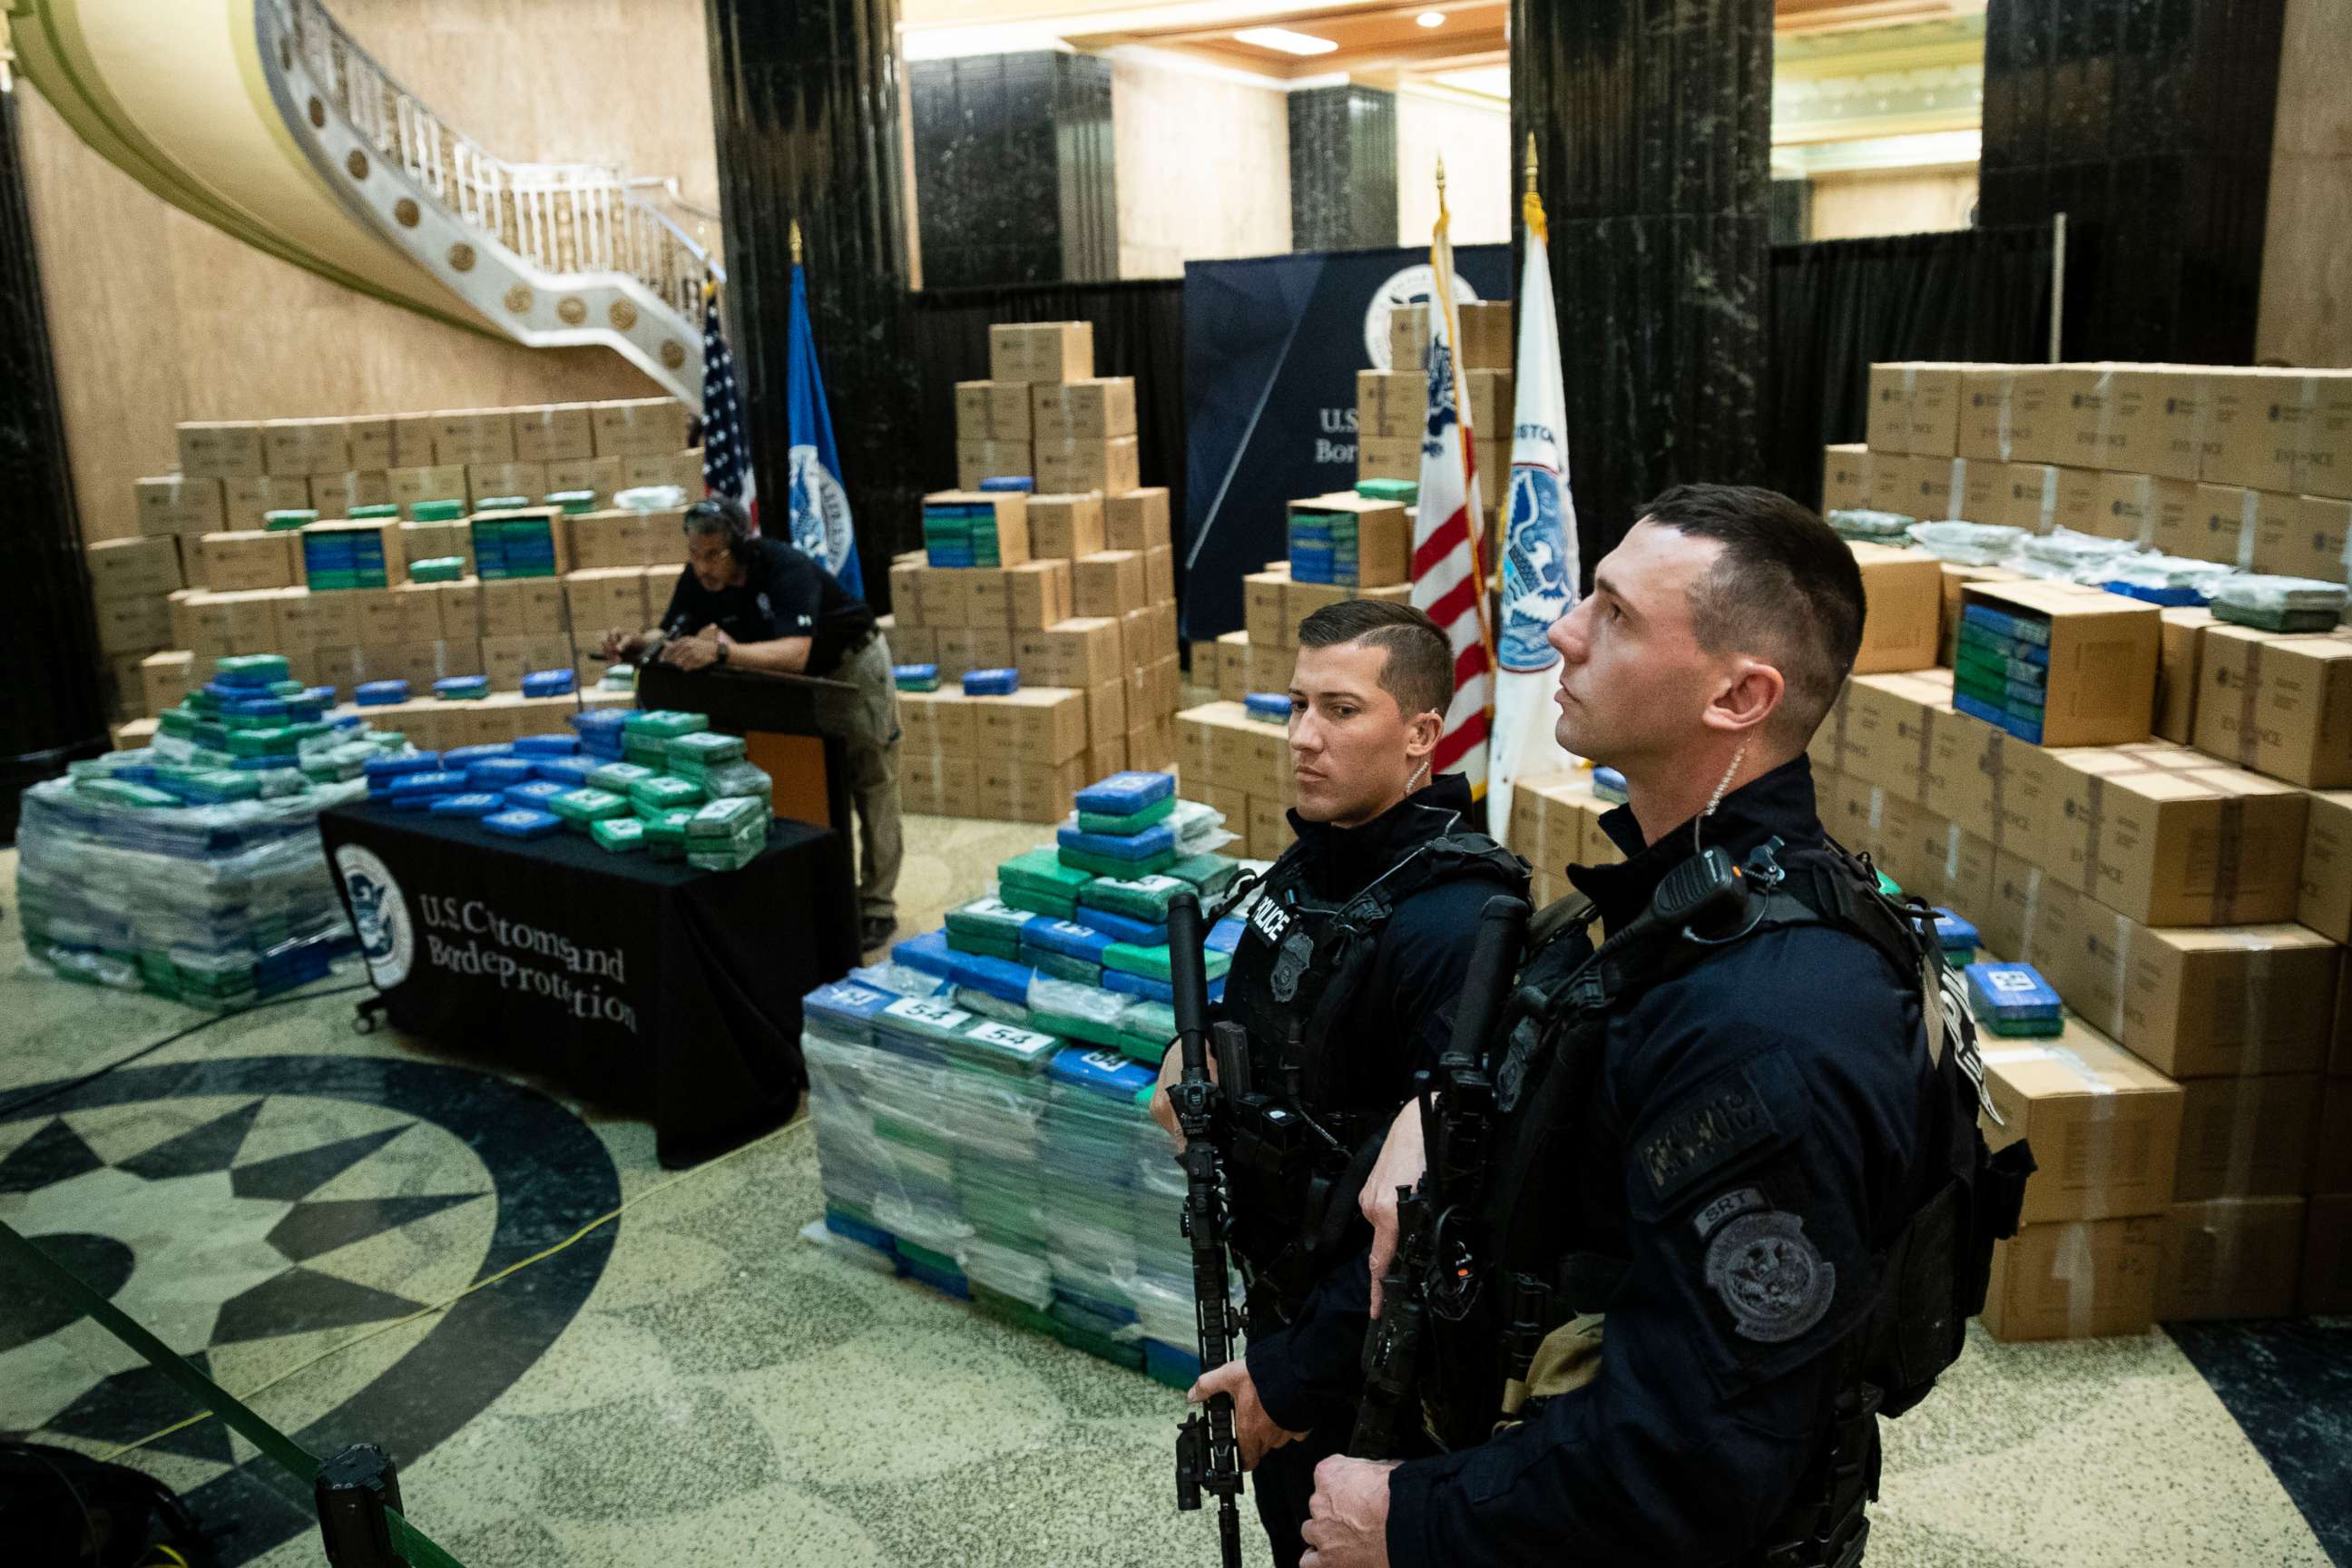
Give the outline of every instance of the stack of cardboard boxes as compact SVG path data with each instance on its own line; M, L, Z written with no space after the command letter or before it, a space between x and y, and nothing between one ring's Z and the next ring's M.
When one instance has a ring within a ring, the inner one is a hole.
M965 490L977 490L989 479L1031 477L1039 494L1126 493L1139 488L1137 388L1132 378L1096 376L1092 323L1082 321L1001 324L991 327L991 379L956 384L955 392L958 483Z
M2136 542L2173 555L2212 561L2260 573L2345 582L2352 520L2352 371L2124 364L2021 365L1917 363L1872 365L1865 442L1825 449L1823 509L1869 507L1928 519L1957 518L2045 532L2057 526Z
M1415 305L1396 310L1390 317L1391 371L1367 370L1357 373L1358 479L1419 479L1428 386L1423 363L1427 331L1426 306ZM1512 305L1507 302L1460 304L1459 367L1475 441L1474 458L1484 510L1491 521L1506 490L1510 458L1510 432L1514 415Z
M2134 1331L2156 1320L2346 1310L2352 1294L2352 636L2263 634L2074 585L1941 578L1935 562L1859 544L1871 601L1871 641L1884 649L1926 647L1944 594L2035 626L2050 650L2034 728L2006 713L2000 724L1958 710L1952 669L1882 668L1852 679L1811 746L1823 822L1848 847L1868 850L1905 888L1975 922L1987 954L2035 964L2067 1005L2066 1033L2055 1040L1984 1039L1988 1078L2006 1126L1986 1125L1995 1141L2030 1136L2042 1166L2027 1197L2027 1229L2000 1250L1985 1321L2011 1339ZM1916 576L1937 591L1896 601L1881 587Z
M675 399L660 398L377 416L187 423L178 426L178 472L136 481L137 539L101 542L89 548L101 644L117 683L118 709L153 714L179 699L173 673L230 653L284 651L305 666L304 678L341 684L349 680L559 668L575 662L561 610L551 616L520 602L526 595L468 597L477 587L469 519L486 501L536 507L554 493L585 492L587 510L554 523L560 567L656 569L670 577L685 557L676 513L624 513L609 510L616 491L645 486L701 487L699 449L688 449L689 415ZM369 558L381 554L385 585L352 590L381 596L347 605L311 605L300 532L304 522L349 524L354 512L381 531ZM466 564L461 582L439 584L434 612L447 612L446 600L463 600L461 613L431 613L407 605L396 612L389 596L407 585L404 563L456 556ZM182 653L149 667L158 651Z

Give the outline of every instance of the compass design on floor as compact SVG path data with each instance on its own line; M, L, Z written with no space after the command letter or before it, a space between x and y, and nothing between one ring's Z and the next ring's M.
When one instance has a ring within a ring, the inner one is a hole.
M567 1238L619 1203L617 1176L602 1142L571 1112L535 1091L469 1068L397 1058L268 1056L123 1070L11 1116L0 1110L0 1216L234 1393L383 1325L391 1324ZM293 1378L274 1418L302 1425L288 1434L315 1457L368 1440L411 1464L487 1406L546 1351L589 1296L613 1245L609 1226L517 1277L467 1296L370 1359L357 1347ZM93 1451L146 1437L199 1410L184 1392L67 1303L14 1287L0 1297L0 1426ZM181 1490L208 1525L225 1527L224 1562L242 1563L313 1524L306 1489L211 1419L156 1439L135 1459Z

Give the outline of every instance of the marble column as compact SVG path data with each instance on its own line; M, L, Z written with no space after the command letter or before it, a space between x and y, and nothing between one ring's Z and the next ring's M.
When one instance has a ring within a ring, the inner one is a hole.
M1293 248L1299 251L1323 251L1395 247L1398 237L1397 115L1393 91L1349 84L1294 91L1287 95Z
M1762 474L1766 336L1762 309L1772 216L1769 162L1773 6L1770 0L1513 0L1511 83L1514 161L1535 136L1563 361L1572 478L1586 574L1633 523L1640 504L1670 485L1688 481L1755 482Z
M0 574L0 650L22 678L0 702L0 847L15 842L20 792L31 783L62 773L69 761L104 752L108 744L101 661L69 471L40 274L27 205L16 94L0 90L0 494L8 497L8 571Z
M919 384L906 342L914 261L908 231L897 0L708 0L713 115L735 353L761 493L768 509L783 506L789 468L787 407L791 285L790 225L800 222L814 330L870 599L887 605L888 557L920 542L919 466L908 458L919 420Z
M2280 0L1991 0L1987 15L1980 215L1986 225L2046 223L2057 211L2070 215L2070 267L2063 352L2068 358L2248 363L2253 353L2282 35Z
M915 62L908 70L919 219L926 287L938 288L1105 279L1118 275L1118 240L1111 110L1112 62L1101 57L1038 51Z

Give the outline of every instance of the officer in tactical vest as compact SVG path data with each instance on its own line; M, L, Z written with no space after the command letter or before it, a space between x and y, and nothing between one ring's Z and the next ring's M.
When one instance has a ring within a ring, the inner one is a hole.
M1305 1532L1307 1567L1661 1563L1842 1568L1860 1561L1877 1477L1877 1415L1907 1409L1959 1352L1967 1315L1980 1305L1992 1237L2013 1230L2030 1154L1987 1157L1976 1129L1980 1074L1965 1016L1920 918L1823 834L1804 749L1852 665L1864 620L1864 587L1850 552L1817 517L1779 494L1744 487L1684 486L1656 499L1549 638L1561 656L1557 733L1563 746L1622 772L1631 800L1601 821L1626 861L1569 870L1580 895L1540 915L1478 1070L1456 1069L1447 1094L1493 1110L1478 1178L1457 1184L1455 1105L1404 1109L1365 1188L1382 1330L1423 1321L1416 1354L1372 1336L1366 1367L1408 1365L1409 1422L1444 1450L1431 1458L1324 1460ZM1395 1263L1401 1188L1412 1263ZM1423 1213L1432 1191L1454 1207Z
M1461 774L1438 772L1443 716L1453 700L1453 655L1444 637L1423 612L1394 603L1351 599L1318 610L1300 623L1288 735L1297 785L1293 843L1258 883L1225 984L1223 1016L1247 1029L1247 1061L1219 1063L1235 1131L1227 1167L1234 1246L1246 1283L1247 1355L1202 1378L1191 1397L1232 1393L1241 1452L1277 1563L1297 1562L1316 1460L1339 1451L1350 1433L1370 1302L1357 1195L1391 1117L1447 1037L1479 909L1494 895L1526 896L1526 864L1465 824L1474 797ZM1172 1136L1177 1132L1164 1091L1153 1109ZM1160 1073L1163 1090L1181 1071L1172 1048Z

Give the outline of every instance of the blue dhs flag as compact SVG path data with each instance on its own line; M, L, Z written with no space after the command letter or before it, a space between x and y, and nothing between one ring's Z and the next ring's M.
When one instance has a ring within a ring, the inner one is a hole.
M791 542L826 567L851 595L863 598L863 585L848 500L839 480L839 460L824 391L809 312L803 269L795 264L793 274L788 420L789 437L788 499Z

